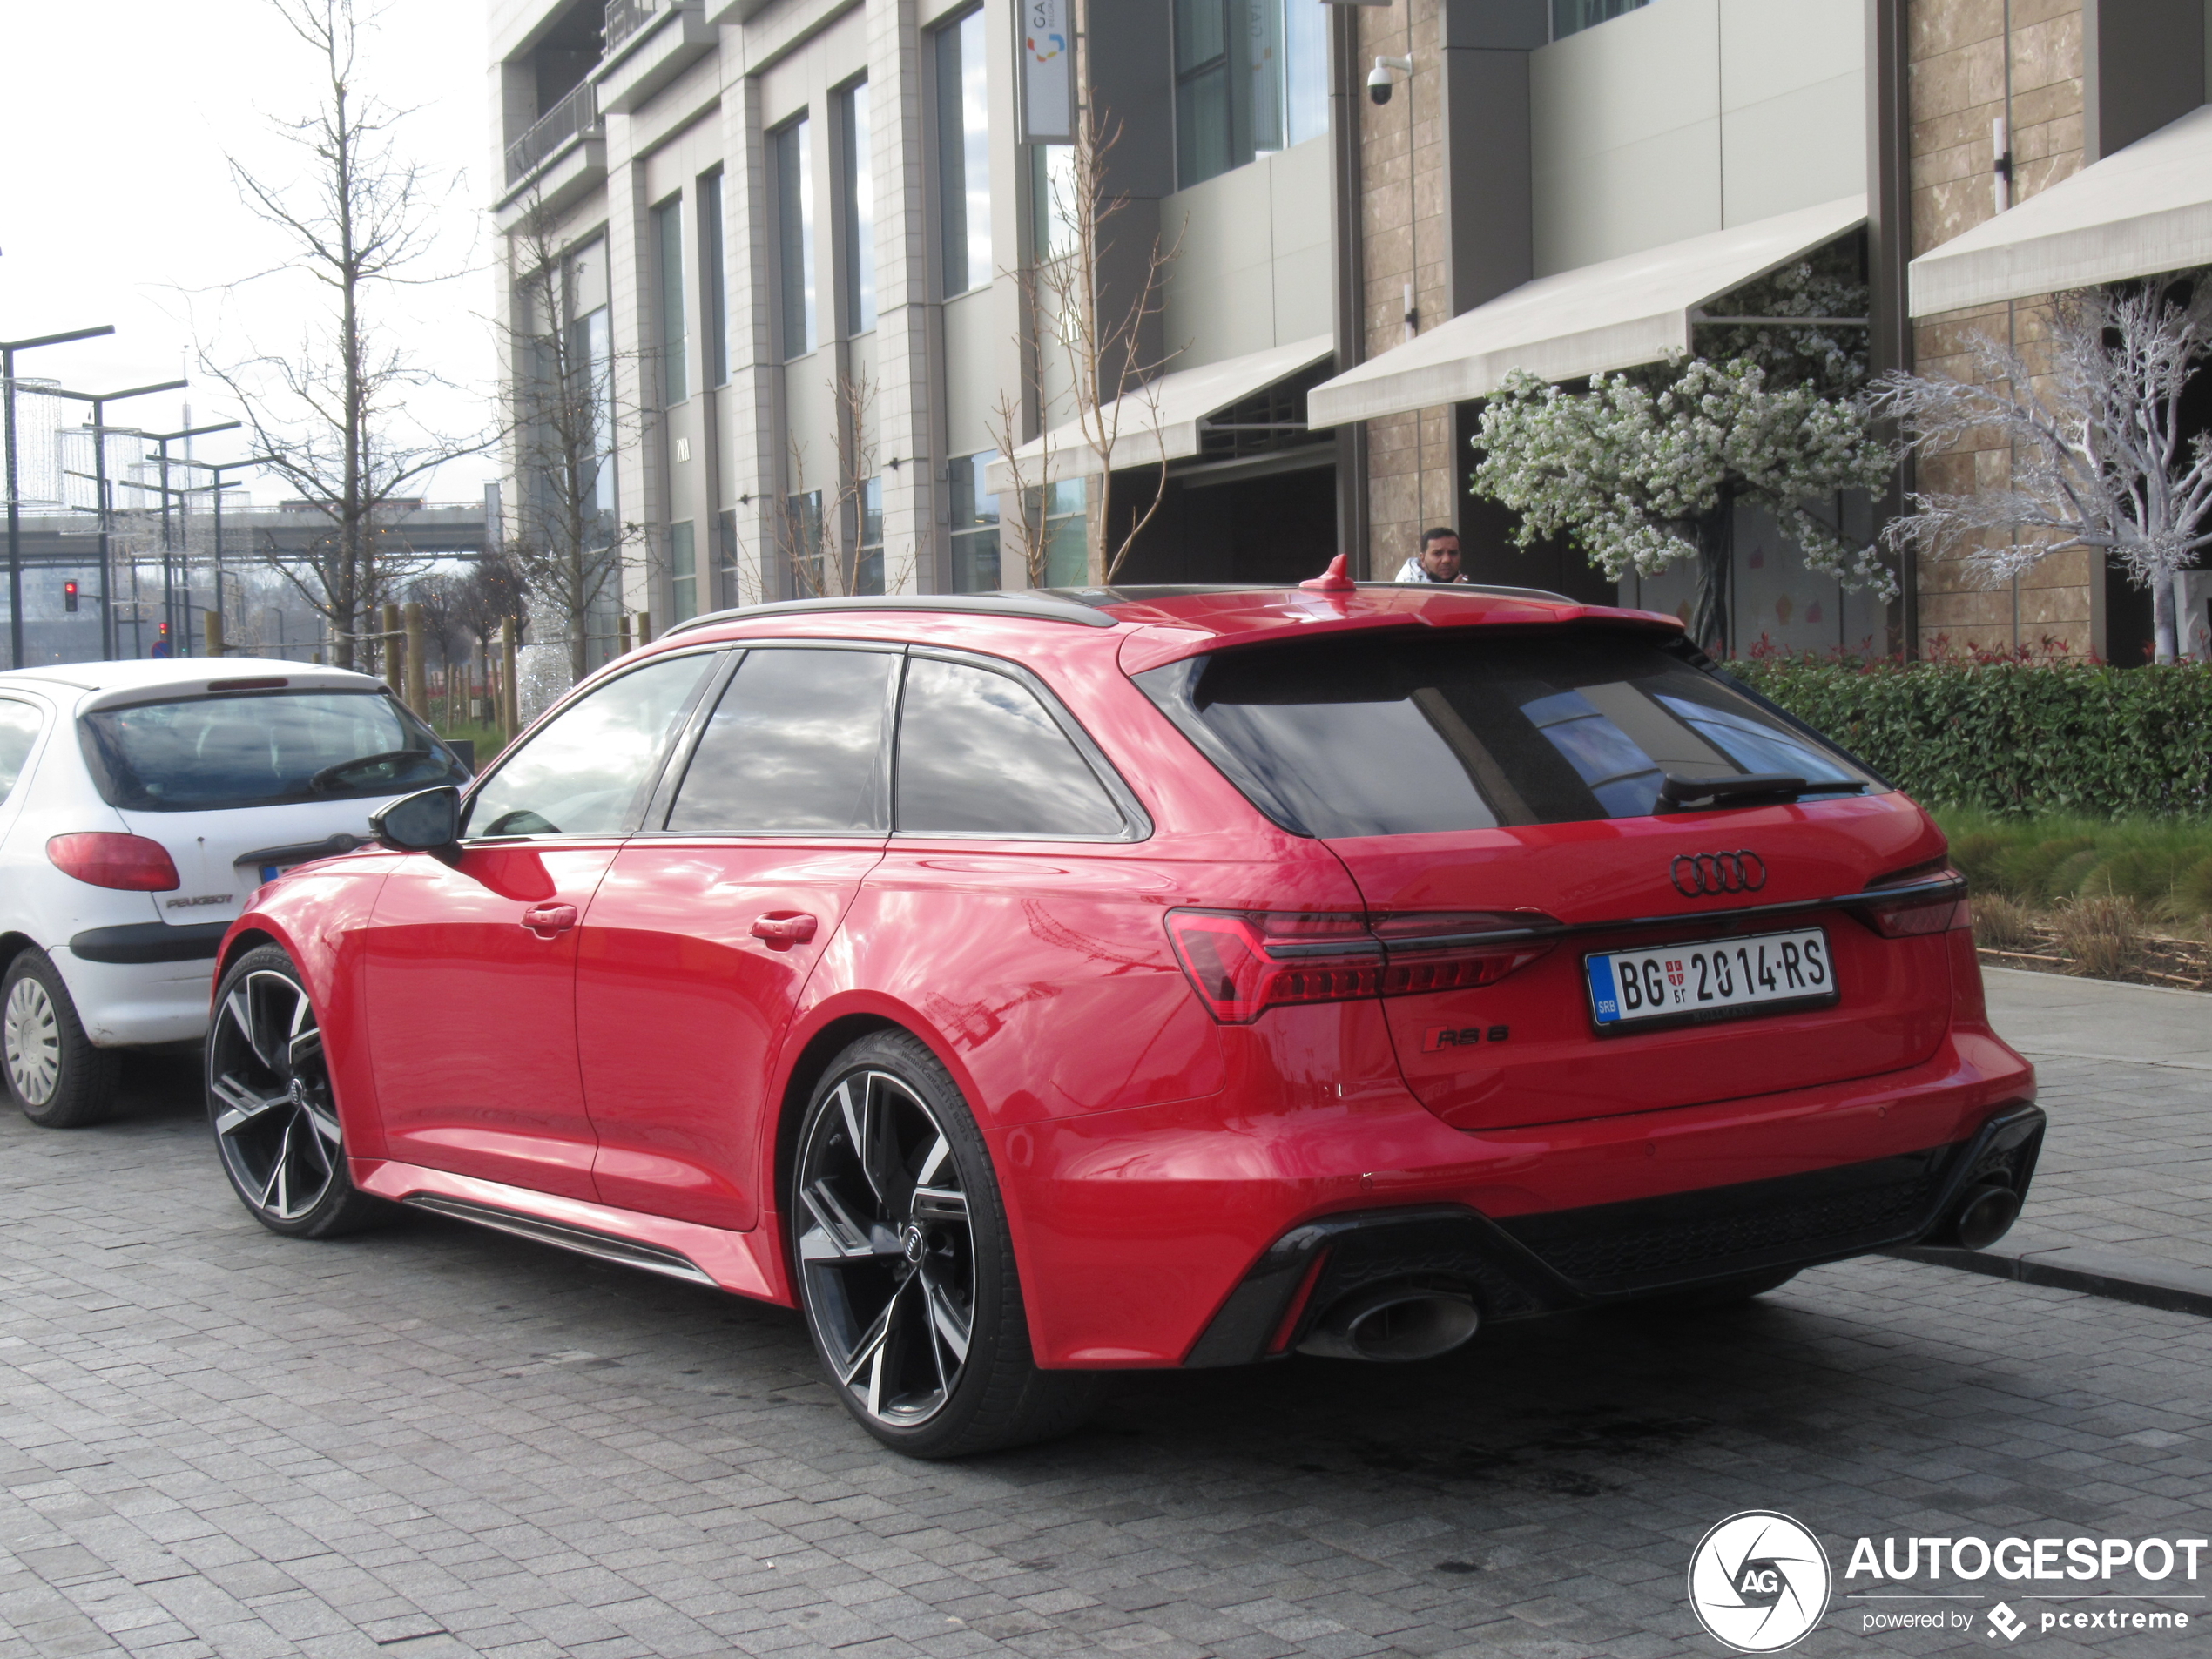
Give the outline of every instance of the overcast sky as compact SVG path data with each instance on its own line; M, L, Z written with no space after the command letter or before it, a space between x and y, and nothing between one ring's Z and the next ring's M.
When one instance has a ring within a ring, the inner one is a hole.
M314 113L319 60L285 28L267 0L112 0L107 4L25 3L0 5L0 57L10 67L0 112L0 338L21 338L111 322L114 336L20 354L17 371L94 393L178 377L196 348L227 363L260 353L297 352L327 292L288 273L224 289L287 258L286 245L241 204L226 156L276 179L298 178L302 158L271 131L271 121ZM395 129L398 148L432 175L438 246L423 270L464 273L427 287L382 292L373 303L403 346L461 389L423 393L410 405L434 429L479 431L489 422L495 345L489 324L489 116L482 0L385 0L365 41L364 85L390 104L413 111ZM179 428L185 398L195 424L233 416L226 393L192 368L193 388L117 406L109 418L159 430ZM447 465L424 493L437 500L479 499L492 462L474 459ZM200 456L215 461L248 453L237 433L200 440ZM249 488L259 502L287 492L259 478Z

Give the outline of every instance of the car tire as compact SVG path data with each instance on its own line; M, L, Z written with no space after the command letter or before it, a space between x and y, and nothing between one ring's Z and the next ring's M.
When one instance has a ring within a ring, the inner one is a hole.
M880 1031L860 1039L836 1056L814 1091L801 1123L785 1211L792 1278L818 1355L841 1403L883 1445L917 1459L951 1458L1050 1439L1081 1426L1102 1400L1108 1379L1099 1372L1043 1370L1035 1364L1005 1210L982 1136L955 1082L925 1044L906 1032Z
M8 1093L30 1122L45 1128L67 1129L91 1125L110 1116L115 1103L120 1063L118 1052L94 1046L87 1036L60 973L44 952L30 948L16 955L0 982L0 1047L3 1047Z
M290 1238L327 1238L357 1230L388 1216L391 1206L355 1189L351 1181L318 1020L304 977L281 947L264 946L245 954L225 973L216 995L214 1015L206 1046L205 1074L210 1122L224 1170L242 1204L265 1227Z

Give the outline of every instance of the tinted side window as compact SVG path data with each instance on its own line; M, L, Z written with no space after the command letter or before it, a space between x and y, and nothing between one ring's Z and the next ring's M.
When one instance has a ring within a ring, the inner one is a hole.
M1028 689L1005 675L964 664L915 657L908 664L900 722L896 825L901 833L985 833L1008 836L1113 836L1124 828L1121 813L1076 746Z
M0 801L4 801L14 788L42 726L39 711L24 703L0 700Z
M882 651L772 648L750 651L724 691L685 775L668 821L670 831L736 835L883 833L887 829L885 718L897 656Z
M463 834L475 837L553 833L616 834L625 829L640 792L649 785L669 738L715 657L709 653L673 658L640 668L609 682L566 710L496 768L472 801Z

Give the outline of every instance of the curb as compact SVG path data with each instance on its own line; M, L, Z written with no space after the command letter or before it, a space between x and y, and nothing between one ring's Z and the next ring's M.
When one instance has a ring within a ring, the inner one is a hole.
M2089 1246L2060 1246L2020 1252L1913 1246L1883 1252L1893 1258L2091 1295L2165 1311L2212 1318L2212 1270L2195 1269L2121 1251Z

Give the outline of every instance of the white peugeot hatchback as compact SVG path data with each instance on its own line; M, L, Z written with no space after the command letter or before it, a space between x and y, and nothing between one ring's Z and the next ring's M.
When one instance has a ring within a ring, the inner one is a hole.
M112 1103L120 1049L197 1042L206 1032L212 963L221 936L256 888L284 867L347 851L369 838L368 815L395 796L468 777L462 762L375 678L345 670L207 659L65 664L0 673L0 1039L8 1089L17 1107L38 1124L68 1128L97 1121Z

